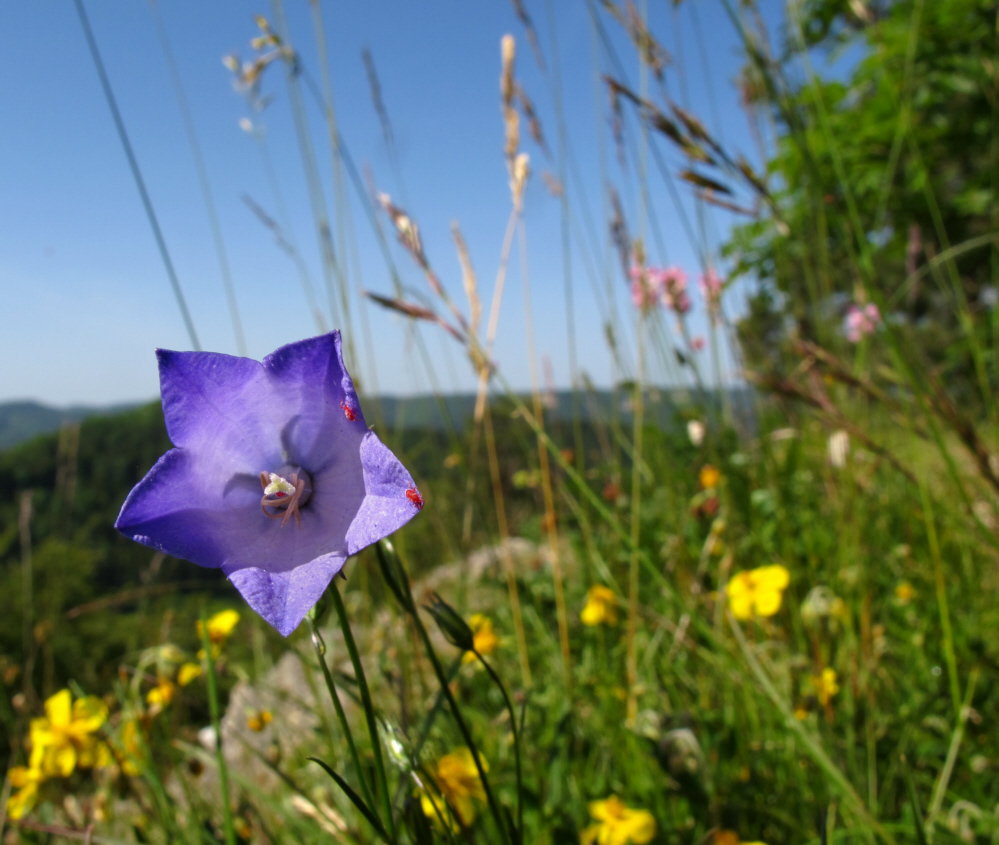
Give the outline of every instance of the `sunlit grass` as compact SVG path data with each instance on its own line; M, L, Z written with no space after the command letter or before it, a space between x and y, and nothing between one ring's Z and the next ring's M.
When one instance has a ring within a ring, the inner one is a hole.
M418 221L383 194L380 211L429 291L416 297L398 286L371 299L406 316L418 344L440 332L480 385L471 417L445 428L381 432L416 476L427 507L389 542L358 555L297 633L283 641L220 587L199 579L180 592L185 563L140 558L104 535L125 492L158 453L138 415L119 431L111 421L83 426L78 437L37 441L4 457L10 525L0 530L2 633L0 719L12 748L4 796L6 841L303 842L715 843L996 841L998 740L989 718L996 705L999 613L990 427L949 397L930 364L906 348L905 327L880 318L845 326L828 304L834 270L824 251L825 223L787 236L777 272L807 272L789 312L813 321L817 341L788 336L748 407L722 375L735 327L724 315L729 287L706 260L697 294L680 268L657 268L645 255L664 233L640 210L640 238L630 235L619 207L611 214L610 279L633 297L633 313L607 312L607 355L629 362L609 399L574 384L571 420L558 420L535 360L526 250L525 188L538 155L521 134L534 110L517 86L515 38L502 45L503 156L510 181L510 208L491 292L485 290L458 235L462 284L445 279L422 249ZM761 202L761 225L779 226L774 197L685 110L658 111L645 73L637 95L620 79L607 84L641 119L614 139L621 150L656 150L650 132L661 132L694 163L711 154L719 172L686 179L701 190L725 173ZM502 361L492 361L506 274L517 260L528 306L523 327L535 370L530 397L507 389ZM254 61L230 64L252 96L285 56L280 13L274 27L261 21ZM661 50L629 6L593 16L594 33L621 23L649 69ZM142 561L142 584L92 588L110 557ZM323 262L331 318L349 322L342 267ZM785 85L764 59L752 15L744 13L746 44L768 86ZM854 247L862 302L882 302L863 246ZM709 337L696 343L687 317L692 307L706 310ZM644 168L621 191L641 195L658 183ZM100 433L114 430L127 466L119 467ZM330 238L327 211L315 196L315 225ZM330 97L309 89L327 108L330 137L336 132ZM586 212L581 201L559 206L567 218ZM807 149L820 122L793 140ZM295 110L305 109L293 76Z

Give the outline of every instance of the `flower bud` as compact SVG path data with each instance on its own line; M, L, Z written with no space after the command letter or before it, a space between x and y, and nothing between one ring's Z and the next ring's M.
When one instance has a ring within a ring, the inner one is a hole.
M474 634L471 628L459 613L442 599L436 592L431 595L431 604L424 606L434 619L442 633L449 642L464 651L474 651Z

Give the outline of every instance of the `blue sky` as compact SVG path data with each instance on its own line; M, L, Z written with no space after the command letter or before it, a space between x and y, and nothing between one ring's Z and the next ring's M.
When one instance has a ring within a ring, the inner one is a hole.
M450 233L452 221L461 225L488 310L510 207L499 100L500 39L505 32L517 37L517 78L538 109L548 144L559 144L551 72L556 42L571 160L579 178L568 183L575 225L571 259L576 366L599 386L631 373L616 368L603 337L610 289L618 314L625 367L634 366L634 322L627 287L607 244L602 176L617 184L633 236L641 229L636 123L628 114L628 168L621 170L609 130L608 98L598 76L623 72L630 85L639 86L638 58L619 25L600 12L615 59L596 33L585 2L525 2L539 33L549 72L540 71L511 5L503 0L456 3L379 0L367 3L323 2L322 8L338 126L364 181L391 195L418 222L430 260L454 301L466 308L459 264ZM30 398L57 405L147 400L158 393L154 348L190 349L189 339L95 71L74 5L66 0L9 0L0 6L0 27L6 33L0 103L5 129L0 135L0 314L14 361L0 376L0 401ZM264 73L261 92L272 101L256 115L221 62L228 53L251 58L250 39L259 34L253 13L275 20L272 4L232 0L160 2L155 8L172 49L207 170L250 356L259 358L285 343L319 333L295 266L243 201L245 194L288 228L324 304L320 255L283 67L276 63ZM150 3L85 0L85 8L203 349L237 355L238 349L198 174ZM322 113L307 91L307 120L336 240L345 231L350 318L341 320L354 345L348 365L368 390L396 394L473 389L471 368L454 341L430 325L419 329L422 347L405 321L358 297L360 288L391 296L392 279L363 202L348 182L348 202L335 205L330 147ZM514 388L530 386L522 286L524 269L529 279L538 358L544 357L559 388L572 381L559 204L545 188L541 172L558 170L523 131L522 148L530 154L533 172L525 200L523 257L519 240L511 258L494 357ZM690 0L675 9L669 2L649 3L652 28L675 60L666 71L665 91L697 114L729 147L757 160L733 83L741 63L735 34L719 2ZM732 220L712 209L705 210L699 244L688 241L680 216L698 217L689 197L677 208L653 165L647 192L660 236L646 238L651 263L683 265L694 284L704 247L715 251ZM284 5L292 44L312 80L323 78L309 2L290 0ZM361 51L366 46L374 59L395 142L397 170L372 102ZM410 299L438 307L420 273L392 238L392 260ZM681 156L658 145L671 173L685 166ZM650 359L650 379L668 382L671 374ZM239 127L243 118L253 118L263 143ZM725 301L729 313L738 312L740 292L734 289ZM703 308L697 300L694 332L704 332ZM264 150L273 167L280 199L266 173Z

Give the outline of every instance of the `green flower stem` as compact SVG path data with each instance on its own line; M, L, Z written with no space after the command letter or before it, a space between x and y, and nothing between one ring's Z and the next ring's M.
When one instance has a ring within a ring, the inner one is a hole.
M223 753L220 713L214 658L206 614L202 608L201 617L201 640L205 656L207 691L211 722L215 733L215 751L219 774L226 845L236 845L236 837L229 797L229 785L228 772Z
M523 842L522 769L519 736L516 715L506 690L499 676L480 653L473 649L474 654L485 668L502 694L511 721L515 758L517 798L517 812L516 823L517 839Z
M630 549L628 575L628 612L626 642L626 669L627 683L626 724L629 728L634 727L637 716L637 696L635 691L638 686L637 623L640 582L639 559L642 493L640 466L642 458L644 421L645 337L645 313L639 315L637 345L638 365L633 398L634 407L633 418L633 437L635 458L632 474L632 496L630 520Z
M956 720L962 719L962 710L959 678L947 594L943 561L936 529L933 506L925 475L922 475L919 485L927 537L933 564L937 603L945 658L947 663L949 686Z
M510 832L500 808L493 794L476 745L451 691L448 680L441 665L426 629L420 617L410 589L409 583L391 541L383 540L379 544L379 555L382 560L386 574L391 578L390 585L406 611L413 619L429 660L432 665L440 687L446 698L460 732L471 754L486 795L490 811L496 822L504 839L513 843Z
M480 779L483 785L491 812L505 839L510 841L510 834L499 806L493 794L476 745L448 684L447 679L425 628L415 611L413 615L422 641L460 732L471 753Z
M372 744L379 789L385 814L388 832L392 841L397 841L397 837L386 773L381 747L378 724L360 656L351 629L342 597L335 581L328 590L332 596L350 658L352 662Z
M978 679L979 670L975 668L971 673L959 716L956 723L944 765L935 784L925 824L927 842L932 842L935 829L935 821L940 812L946 791L953 771L964 734L965 724L968 717Z
M420 725L419 732L410 749L411 761L418 761L435 720L443 708L444 696L443 691L438 691L433 704ZM457 675L462 665L462 655L458 655L449 668L447 674L450 683ZM408 785L404 779L400 779L393 804L394 807L398 807Z
M343 732L347 742L349 752L355 768L365 802L370 807L374 806L372 795L364 773L350 727L336 688L334 680L325 659L325 645L315 626L314 620L307 614L306 619L309 626L311 638L323 676Z

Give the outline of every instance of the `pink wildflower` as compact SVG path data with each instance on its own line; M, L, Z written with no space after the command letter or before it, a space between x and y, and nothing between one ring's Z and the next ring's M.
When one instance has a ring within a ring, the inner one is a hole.
M881 320L880 312L876 305L869 303L863 309L852 303L848 309L846 319L846 337L852 343L857 343L865 336L873 334Z
M658 293L656 271L651 268L645 269L635 261L630 265L629 274L631 281L631 295L634 306L644 311L652 310L655 306Z
M687 290L687 277L683 270L678 267L674 266L665 269L651 270L656 276L663 305L681 315L686 314L691 309L691 303Z
M723 283L722 279L713 268L709 268L705 273L700 276L699 285L702 295L712 316L717 312L719 306Z
M695 351L700 351L704 349L705 345L705 340L703 336L696 336L691 339L691 348Z

